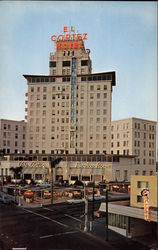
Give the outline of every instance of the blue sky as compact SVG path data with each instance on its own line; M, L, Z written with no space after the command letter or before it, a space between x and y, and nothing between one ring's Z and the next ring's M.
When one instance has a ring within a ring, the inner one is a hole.
M93 70L93 72L103 72L115 70L117 77L116 85L113 89L112 100L112 118L113 120L131 117L135 117L152 120L157 120L157 2L101 2L97 1L87 2L74 1L62 2L41 1L37 2L21 1L5 2L1 1L0 4L0 92L0 118L6 119L23 120L25 115L25 93L27 90L27 84L22 74L49 74L49 53L54 51L54 44L50 39L51 35L61 33L64 25L68 26L73 25L76 31L88 33L88 39L85 43L86 48L90 48Z

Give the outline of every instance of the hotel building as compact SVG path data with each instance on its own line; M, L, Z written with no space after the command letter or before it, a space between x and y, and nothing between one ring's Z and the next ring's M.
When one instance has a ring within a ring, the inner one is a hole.
M111 134L111 154L131 155L135 156L133 168L133 174L138 175L151 175L155 174L156 168L156 122L142 119L134 118L125 119L114 121L112 121Z
M3 152L4 154L25 153L26 143L26 133L27 125L25 121L17 121L4 119L0 119L0 148Z
M112 88L116 85L115 76L115 72L92 73L92 63L90 57L90 50L85 48L83 40L79 39L72 43L72 40L56 41L56 49L55 53L50 53L49 66L49 75L24 75L27 81L28 89L26 104L27 104L26 112L27 112L26 118L28 123L28 138L26 152L32 154L32 153L41 154L97 154L110 153L111 145L111 110Z

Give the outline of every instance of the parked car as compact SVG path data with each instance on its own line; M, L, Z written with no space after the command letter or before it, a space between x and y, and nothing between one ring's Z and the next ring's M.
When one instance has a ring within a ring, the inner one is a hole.
M11 202L11 201L8 196L7 196L3 194L1 195L0 196L0 201L5 204L10 204Z
M71 199L66 201L68 202L66 203L71 204L75 204L84 202L84 199Z
M105 199L105 196L100 195L96 194L94 194L94 200L97 200L95 201ZM92 201L93 199L93 195L89 195L91 196L88 196L88 201Z
M45 190L43 196L44 199L50 199L51 197L51 193L47 190Z
M40 183L36 184L37 187L46 188L52 187L51 186L51 184L49 183Z

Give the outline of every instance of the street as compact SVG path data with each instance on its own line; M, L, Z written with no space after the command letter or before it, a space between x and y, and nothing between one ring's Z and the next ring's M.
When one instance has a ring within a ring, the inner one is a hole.
M1 244L0 242L1 249L11 249L14 247L32 249L103 249L106 245L106 243L101 242L98 240L91 237L80 230L80 224L83 224L83 220L73 217L74 214L80 214L84 210L84 206L80 205L79 213L75 206L71 205L65 205L49 207L45 207L36 209L27 209L16 206L12 204L10 205L6 205L0 204L1 208L0 227L0 234ZM111 249L110 247L105 249Z
M84 212L84 204L76 204L72 205L63 203L64 204L59 204L35 208L27 208L19 207L13 204L0 204L0 250L8 250L14 248L26 248L27 250L46 249L50 250L61 249L70 249L76 250L81 249L101 249L112 250L116 249L120 250L125 249L146 250L151 249L137 242L126 239L113 231L109 230L109 241L105 242L105 218L95 219L94 224L93 233L89 233L89 223L88 226L88 232L84 232L85 221ZM100 202L95 202L95 211L99 206ZM92 203L89 203L89 211L91 211Z

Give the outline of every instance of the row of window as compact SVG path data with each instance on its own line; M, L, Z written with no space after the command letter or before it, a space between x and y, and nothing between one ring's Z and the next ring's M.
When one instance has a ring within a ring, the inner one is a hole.
M81 81L87 81L85 82L90 81L103 81L107 80L108 81L112 81L112 74L103 74L101 75L86 76L82 76L81 78Z
M154 158L151 159L150 159L147 161L146 159L142 159L142 163L143 165L150 164L148 165L153 165L155 162ZM134 161L135 166L136 165L140 165L141 164L141 160L139 158L135 158Z
M24 149L20 151L18 149L14 149L14 152L12 149L12 152L10 148L3 148L3 150L4 154L8 154L13 153L17 154L20 153L25 154L25 150Z
M151 131L155 131L155 126L153 125L145 124L135 123L135 129L139 129L140 131L140 129L145 130L149 129ZM128 129L129 129L129 123L123 123L123 126L122 124L120 125L118 124L114 126L113 124L111 128L113 130L111 131L118 130L122 130L123 127L123 130ZM136 131L135 133L135 137L139 137L138 138L140 137L140 132Z
M154 125L150 125L144 124L143 127L144 130L147 130L148 127L150 131L154 131L155 129ZM135 129L141 129L141 124L139 123L135 123L135 125L134 123Z
M124 146L129 146L129 141L123 141L122 144L122 146L126 147ZM117 141L119 142L116 142L116 146L119 147L121 146L121 142ZM111 145L112 149L114 146L114 142L112 142Z
M90 91L94 91L107 90L107 85L101 85L93 86L95 85L90 85L89 89ZM65 90L69 91L70 87L69 85L67 86L54 86L52 87L52 91L65 91ZM47 92L47 87L45 86L42 87L38 86L37 87L31 86L31 87L30 91L33 92L38 91L36 92L40 92L42 90L43 92ZM77 85L77 90L80 89L81 91L85 91L85 85ZM66 79L68 78L64 78L64 82L65 80Z
M18 125L4 124L3 125L3 129L6 130L13 130L18 131L19 129L20 128L21 128L21 126L19 127ZM22 128L23 131L26 131L26 127L24 125Z
M7 138L11 137L11 132L3 132L3 138ZM18 140L19 135L17 132L14 136L16 140L17 138ZM25 139L25 134L22 134L22 139Z
M100 74L98 75L82 76L81 78L81 82L86 81L86 82L91 81L110 81L114 80L112 78L112 74ZM28 77L28 81L31 83L40 83L44 82L49 83L56 82L56 78L54 77L50 77L52 76L46 77L42 76L40 77ZM65 77L62 77L62 81L69 82L70 81L70 77L67 77L69 79L66 81L65 79L67 78ZM55 70L54 72L56 72Z
M69 60L65 61L62 61L62 66L65 67L70 67L71 65L71 61ZM49 63L49 67L51 67L55 68L56 66L56 61L50 61ZM88 60L81 60L81 66L88 66Z
M3 140L3 146L5 147L7 147L5 146L10 147L10 143L11 145L10 141ZM15 141L14 144L15 147L18 147L19 145L18 141ZM22 142L22 147L25 147L25 142Z

